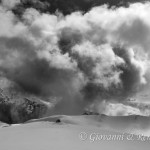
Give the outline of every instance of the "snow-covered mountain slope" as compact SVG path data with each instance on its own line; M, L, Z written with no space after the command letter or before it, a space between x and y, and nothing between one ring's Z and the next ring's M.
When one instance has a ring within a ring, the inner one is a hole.
M5 123L4 123L0 121L0 128L7 127L10 125Z
M137 116L136 120L133 120L135 116L125 117L110 117L102 115L103 116L54 116L41 119L35 120L30 121L24 124L17 125L13 125L9 127L0 129L0 149L5 150L50 150L48 149L57 150L90 150L92 149L97 150L101 149L102 150L139 150L143 149L144 150L148 150L150 145L150 141L149 137L141 137L140 135L124 134L126 129L130 126L135 127L135 123L142 125L142 122L148 126L140 131L148 131L149 118L142 118ZM111 137L116 135L121 135L124 139L111 139L110 135ZM106 139L100 139L101 135L110 137ZM119 128L120 128L117 132L113 130ZM82 137L81 135L82 132Z
M98 127L104 129L116 131L129 133L142 134L149 136L150 136L150 117L142 116L138 116L134 115L130 116L108 116L101 114L103 115L92 115L74 116L53 116L40 119L36 119L28 121L28 123L31 122L38 122L42 121L55 122L59 121L65 124L77 124L82 126L86 125L87 126L91 126Z

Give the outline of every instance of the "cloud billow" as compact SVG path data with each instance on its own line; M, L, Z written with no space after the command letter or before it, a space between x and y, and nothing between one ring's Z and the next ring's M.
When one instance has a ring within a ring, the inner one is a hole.
M54 111L64 113L76 113L80 111L88 105L95 102L95 101L112 100L122 101L138 92L149 80L147 79L148 75L149 62L150 24L148 19L150 16L150 3L138 3L132 4L128 7L110 8L106 5L94 7L86 13L78 12L74 12L66 16L60 13L54 14L42 13L33 8L26 9L22 16L21 21L11 10L7 10L4 6L0 6L0 18L1 22L0 27L0 69L2 76L13 82L20 87L22 94L25 93L32 94L47 100L52 96L61 97ZM67 105L71 107L67 112L66 108Z

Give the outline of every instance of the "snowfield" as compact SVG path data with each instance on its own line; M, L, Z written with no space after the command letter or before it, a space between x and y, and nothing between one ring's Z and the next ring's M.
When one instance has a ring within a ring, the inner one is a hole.
M123 117L111 117L103 115L95 115L90 116L53 116L45 118L28 121L27 123L23 124L19 124L8 126L1 126L0 131L0 150L93 150L138 150L149 150L150 144L150 137L149 139L150 134L149 129L150 121L148 117L133 116ZM115 137L113 136L118 135L123 137L123 139L111 139L110 136ZM100 139L101 135L108 137L104 139Z

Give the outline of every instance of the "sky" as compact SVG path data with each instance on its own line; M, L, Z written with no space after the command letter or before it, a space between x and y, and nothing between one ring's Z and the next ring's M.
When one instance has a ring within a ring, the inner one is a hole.
M76 4L73 0L65 4L49 2L17 0L2 0L0 7L0 70L1 80L5 81L0 86L4 91L9 91L9 94L16 93L17 97L36 97L52 104L48 114L80 114L86 109L110 115L129 115L133 114L142 115L150 115L149 104L143 104L143 98L138 99L138 102L131 102L130 98L143 94L148 97L149 85L150 81L149 76L150 58L149 60L150 50L149 51L150 43L150 5L149 1L143 2L128 3L125 7L120 4L116 7L111 7L107 4L102 5L97 3L96 1L92 1L88 7L83 9L81 4ZM68 3L69 7L67 13L63 10ZM57 9L50 9L55 4Z

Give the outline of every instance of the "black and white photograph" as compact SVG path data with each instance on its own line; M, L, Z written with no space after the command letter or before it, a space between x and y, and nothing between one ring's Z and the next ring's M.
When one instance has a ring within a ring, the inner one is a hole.
M150 0L0 0L0 150L150 150Z

